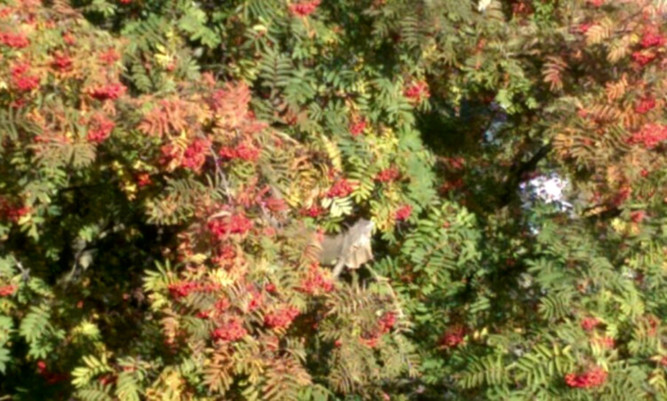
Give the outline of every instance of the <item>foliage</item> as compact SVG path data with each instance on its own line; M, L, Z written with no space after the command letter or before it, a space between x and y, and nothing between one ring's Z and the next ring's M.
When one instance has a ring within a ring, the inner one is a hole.
M238 0L229 2L133 0L53 1L22 0L0 5L0 299L0 392L15 399L166 400L260 399L264 400L411 399L508 400L658 400L667 397L666 288L667 269L665 71L667 5L663 1L633 0L498 1L410 0L317 1ZM317 261L322 235L337 233L361 217L374 221L374 261L337 279ZM566 208L521 190L531 178L552 173L569 182Z

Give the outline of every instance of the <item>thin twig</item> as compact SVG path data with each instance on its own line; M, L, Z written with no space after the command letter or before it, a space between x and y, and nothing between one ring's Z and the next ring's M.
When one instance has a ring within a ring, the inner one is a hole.
M219 180L221 184L226 196L229 203L233 203L233 198L226 176L222 170L220 164L220 160L217 155L214 151L211 144L209 146L209 150L214 160L216 171L216 176Z
M404 319L406 315L405 314L401 305L398 299L398 297L393 288L389 282L389 278L380 275L376 272L369 266L367 268L371 273L376 281L385 283L390 292L394 305L398 311L399 319Z

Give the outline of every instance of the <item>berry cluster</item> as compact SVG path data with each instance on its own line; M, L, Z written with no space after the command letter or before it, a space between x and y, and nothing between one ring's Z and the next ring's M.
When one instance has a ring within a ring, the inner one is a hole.
M0 297L6 297L10 296L14 294L18 287L15 285L3 285L5 286L0 286Z
M6 218L8 220L13 222L17 222L20 218L26 215L30 212L30 208L26 206L18 206L14 203L0 197L0 217Z
M409 205L405 205L401 207L395 212L395 219L398 221L402 221L407 220L410 216L412 212L412 207Z
M15 87L20 91L24 92L28 92L33 90L39 87L40 79L38 76L28 74L31 68L30 64L26 62L14 65L11 69L12 82Z
M304 17L309 15L313 13L317 8L320 4L321 0L312 0L310 1L302 2L294 4L289 5L289 10L292 15L297 16Z
M374 348L378 346L383 335L390 332L394 326L396 322L396 315L392 312L385 312L382 316L378 321L376 329L366 332L359 338L360 342L366 346L372 348Z
M654 98L650 97L646 97L641 99L635 108L635 111L640 114L644 114L653 109L656 107L656 102Z
M273 312L267 314L264 318L264 322L268 327L276 329L287 328L292 322L299 314L299 310L292 306L288 306L279 309Z
M198 173L206 160L206 153L210 147L210 142L206 139L201 138L197 138L188 146L184 153L183 158L181 165L185 168L189 169Z
M277 288L275 284L271 283L269 283L264 286L266 287L264 287L267 292L274 294L277 292Z
M326 278L321 270L317 264L313 264L305 278L302 282L300 287L300 291L309 294L314 294L320 290L327 292L331 292L334 288L334 284L331 280Z
M642 51L637 51L632 53L632 59L636 62L641 66L644 66L648 64L656 58L656 54L652 52Z
M102 85L91 88L89 88L87 92L92 98L103 101L106 100L113 100L117 99L125 94L127 89L123 84L119 83L112 83L110 84Z
M440 339L438 343L439 347L443 349L454 348L461 344L464 340L466 330L463 326L457 325L448 329Z
M366 121L363 117L359 119L353 119L349 127L349 131L351 135L355 137L361 134L362 134L366 127Z
M404 96L408 98L412 102L416 103L420 103L424 100L430 98L430 93L428 85L425 81L417 81L410 84L404 91Z
M391 182L397 180L400 175L399 169L395 167L391 167L381 171L376 175L375 179L380 182L385 183Z
M111 65L113 64L120 59L120 55L117 53L115 49L111 48L110 49L104 52L99 55L99 60L103 63L107 65Z
M592 23L582 23L577 26L576 29L579 33L584 34L595 24Z
M168 285L168 289L172 297L176 299L188 296L191 292L214 292L219 289L219 286L215 284L205 284L189 281L182 281L184 282L179 282Z
M394 326L396 322L396 315L392 312L385 312L379 320L379 324L380 332L384 334L389 332Z
M310 217L315 218L323 214L325 211L323 208L316 204L315 204L311 206L312 207L302 209L300 213L301 213L301 215Z
M597 367L585 372L580 374L570 373L565 376L565 381L568 386L575 388L591 388L598 387L604 384L607 378L608 373L601 368Z
M145 172L144 172L137 174L135 178L137 185L139 188L147 186L151 184L152 182L151 178L149 173Z
M216 265L221 267L228 268L232 266L237 255L234 247L230 245L225 245L217 250L216 255L211 258L212 263Z
M334 183L327 193L327 197L331 198L338 197L342 198L347 196L353 191L353 187L350 182L345 179L340 179Z
M18 220L22 217L26 215L30 212L30 208L26 206L21 206L23 207L12 207L5 210L4 213L8 220L14 222L18 222Z
M640 44L643 48L660 47L664 45L667 41L665 37L661 35L655 27L648 27L644 32Z
M243 213L213 220L208 223L208 229L216 239L221 239L230 234L245 234L252 228L253 224L251 220L246 217Z
M0 43L9 47L17 49L24 48L29 46L30 42L24 34L18 33L0 33Z
M249 285L245 288L250 295L250 299L248 303L248 311L253 311L258 309L263 306L264 302L264 298L263 294L259 291L252 285Z
M638 224L641 223L646 216L646 212L643 210L639 210L631 212L630 217L631 221Z
M191 170L197 173L199 173L206 160L208 150L210 149L210 142L204 138L197 138L184 150L171 142L161 147L162 157L160 163L172 166L180 166Z
M612 349L615 347L615 341L613 337L607 336L603 336L605 337L601 337L595 338L594 337L593 342L603 348Z
M236 341L242 338L247 334L247 330L243 327L241 319L237 317L227 318L227 321L212 331L211 335L213 339L217 341L230 342Z
M87 136L88 141L92 143L100 143L107 139L110 135L112 131L116 124L101 113L99 113L92 116L89 122L89 126Z
M582 318L581 324L580 322L582 328L586 331L590 331L600 324L599 320L593 317L587 317L583 319Z
M240 159L245 161L254 162L259 158L260 153L260 149L245 143L241 143L235 147L226 147L228 146L221 147L218 154L224 159L229 160L236 159Z
M70 70L72 66L73 62L69 56L61 54L55 54L50 64L52 68L58 71L64 72Z
M645 148L650 149L654 148L661 142L667 140L667 125L650 123L645 125L637 132L630 137L627 141L630 144L642 144Z

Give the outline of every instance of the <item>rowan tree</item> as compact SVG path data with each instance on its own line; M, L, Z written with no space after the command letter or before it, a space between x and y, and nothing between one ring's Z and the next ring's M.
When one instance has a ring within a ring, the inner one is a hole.
M14 1L0 5L0 392L14 399L149 400L259 399L264 400L446 399L461 400L661 400L667 396L666 252L666 4L649 0L478 1L426 0L259 0L171 2L152 0ZM361 219L373 221L372 260L337 277L319 259L324 237L343 233Z

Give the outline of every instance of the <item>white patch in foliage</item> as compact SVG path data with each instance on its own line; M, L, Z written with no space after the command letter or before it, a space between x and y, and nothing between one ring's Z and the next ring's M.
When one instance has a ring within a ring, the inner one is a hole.
M488 6L492 3L492 0L480 0L478 4L478 11L480 12L484 12Z
M555 203L562 210L566 210L572 208L572 204L565 199L565 191L569 184L567 180L562 178L556 174L549 175L541 175L521 184L520 188L525 202L531 199L535 200L539 200L545 203L550 204Z

